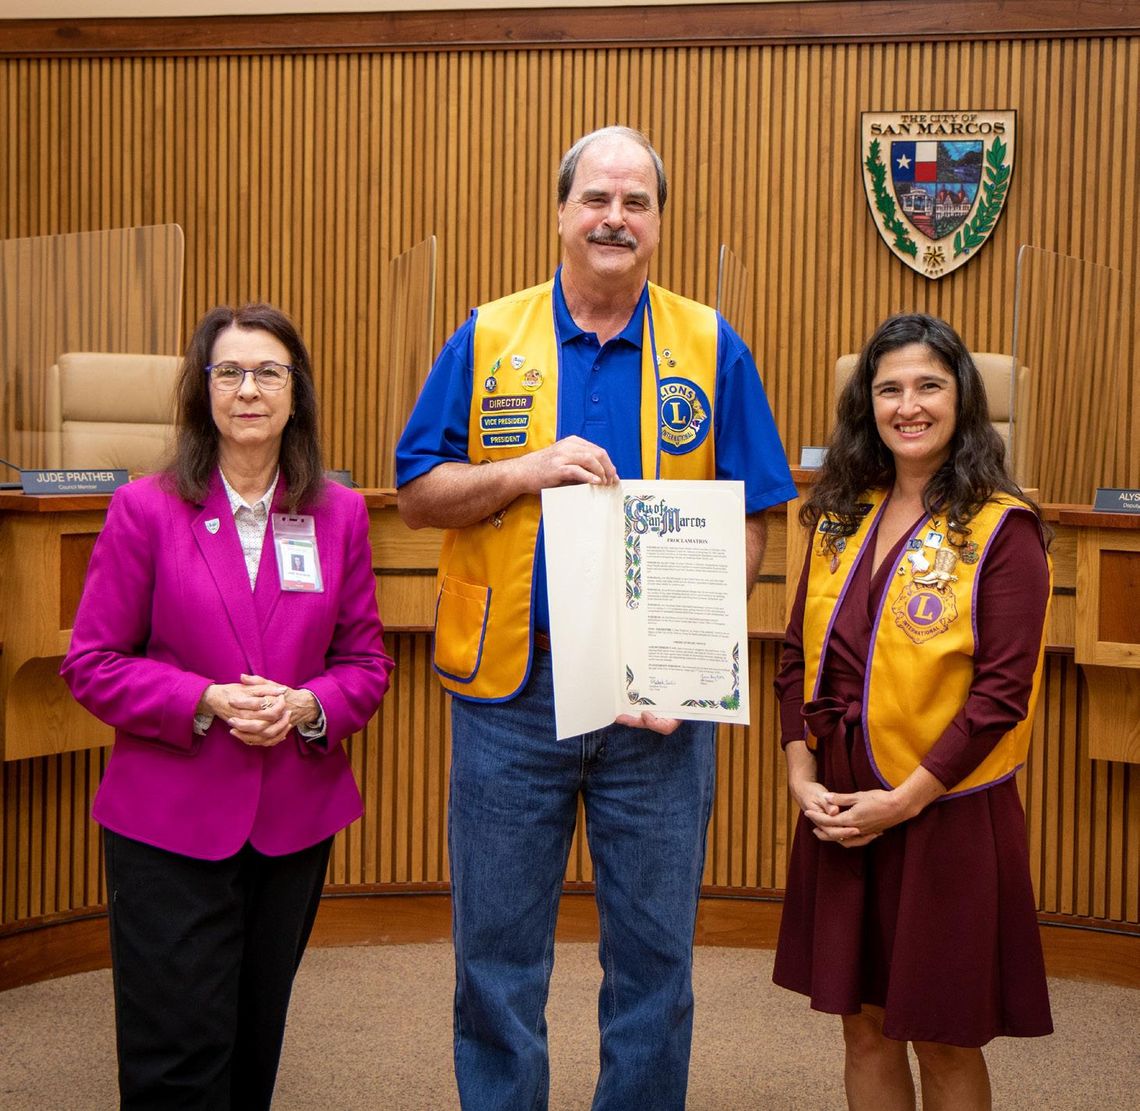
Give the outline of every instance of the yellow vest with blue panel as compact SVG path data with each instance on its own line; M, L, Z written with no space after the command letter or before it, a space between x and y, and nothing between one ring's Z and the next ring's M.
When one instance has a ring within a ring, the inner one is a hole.
M479 701L505 701L518 693L528 677L531 662L534 559L542 506L538 495L522 495L488 520L444 534L437 583L434 665L444 687L458 696ZM558 436L559 348L554 319L552 280L478 308L474 328L473 385L469 422L468 454L472 464L506 460L553 445ZM642 347L640 422L642 476L666 479L716 479L712 403L716 387L718 320L713 309L650 284Z
M1000 494L987 503L970 522L969 542L958 548L948 544L944 518L929 518L913 533L876 606L863 699L863 732L873 766L886 787L897 787L914 771L965 704L974 673L975 638L974 601L991 541L1009 512L1032 509L1018 499ZM836 524L825 516L818 522L811 552L803 626L804 702L819 697L823 662L835 617L885 499L884 491L875 491L862 498L867 510L855 534L840 539L840 552L826 551L823 541ZM1012 775L1025 761L1043 668L1044 629L1025 718L1000 740L976 769L948 792L953 795L987 787ZM809 735L806 743L814 750L817 740ZM1049 559L1050 593L1053 565Z

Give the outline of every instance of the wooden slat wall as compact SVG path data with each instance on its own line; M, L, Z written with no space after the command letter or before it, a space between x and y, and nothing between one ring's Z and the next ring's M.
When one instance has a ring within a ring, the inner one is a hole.
M357 375L356 439L362 439L377 459L365 458L365 470L372 471L379 467L380 487L391 488L396 486L394 446L411 413L433 359L434 321L437 257L437 238L431 236L391 261L382 334L384 355L376 374Z
M948 318L974 350L1011 351L1016 247L1025 242L1123 271L1121 355L1128 426L1117 448L1117 481L1140 483L1140 412L1136 405L1140 324L1135 298L1136 259L1140 251L1140 146L1133 103L1140 79L1140 37L997 42L444 52L0 61L1 238L140 224L179 222L187 240L185 331L215 301L266 298L294 313L315 352L332 464L351 467L359 482L379 483L379 463L368 425L354 416L382 360L381 320L390 259L433 232L439 237L440 279L434 339L437 347L475 303L547 277L557 257L552 179L559 156L576 134L619 119L648 130L672 171L672 190L655 277L706 302L715 297L718 244L728 242L752 277L752 297L739 326L758 356L790 456L824 437L834 358L855 349L888 311L920 308ZM873 228L861 185L856 139L859 109L964 109L990 106L1019 109L1017 160L1006 213L977 259L940 282L930 283L893 259Z
M1029 833L1030 866L1042 911L1136 924L1140 912L1140 765L1089 760L1087 728L1077 665L1068 656L1049 656L1028 764L1021 783Z
M30 919L101 906L106 902L99 829L90 819L90 805L110 751L106 749L94 749L57 756L12 762L2 765L0 797L0 867L0 927Z
M350 760L365 799L364 818L336 837L329 873L329 883L344 885L439 884L447 881L446 824L447 779L450 756L450 734L445 697L431 669L430 640L426 635L389 634L385 641L396 662L395 680L380 712L365 731L348 742Z
M756 351L790 457L824 437L834 357L855 348L884 314L908 307L932 311L954 322L974 350L1011 350L1015 249L1025 241L1122 271L1121 364L1130 369L1120 400L1128 420L1113 472L1120 483L1140 484L1140 326L1135 293L1140 221L1136 89L1140 81L1140 37L905 44L497 50L175 58L0 60L0 238L177 221L187 233L184 334L213 302L265 298L293 312L315 352L331 465L351 467L360 483L379 481L378 424L360 411L376 394L384 347L379 329L391 258L433 232L440 239L435 346L475 303L547 277L557 257L552 179L561 150L588 127L621 120L648 130L672 171L672 191L655 278L706 302L715 296L718 244L728 242L750 274L753 294L737 324ZM860 109L1018 108L1018 158L1006 214L976 261L933 285L896 262L873 229L860 182L856 138ZM1136 768L1087 760L1076 669L1066 656L1050 656L1038 738L1025 781L1034 872L1042 911L1140 923L1140 779ZM334 886L440 883L447 877L444 832L447 736L444 700L430 673L426 636L392 636L398 678L379 718L349 749L366 797L366 817L338 839L329 874ZM11 762L0 771L0 925L101 903L96 836L86 816L102 752ZM777 647L758 641L752 645L754 728L725 731L706 882L717 887L768 890L782 885L790 820L770 692ZM577 843L568 878L589 878L588 860Z

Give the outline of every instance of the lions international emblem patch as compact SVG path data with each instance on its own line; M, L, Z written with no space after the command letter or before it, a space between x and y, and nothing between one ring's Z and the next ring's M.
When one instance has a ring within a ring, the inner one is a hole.
M895 255L912 269L930 279L940 279L968 262L992 234L1008 197L1014 162L1016 111L865 112L861 117L861 157L866 195L877 230Z
M957 616L956 602L953 593L949 591L944 592L912 582L906 586L891 608L897 626L916 644L920 644L947 630Z
M659 385L659 417L661 449L669 454L678 455L694 450L701 445L708 436L710 425L711 407L703 390L694 383L684 378L672 377L661 379Z

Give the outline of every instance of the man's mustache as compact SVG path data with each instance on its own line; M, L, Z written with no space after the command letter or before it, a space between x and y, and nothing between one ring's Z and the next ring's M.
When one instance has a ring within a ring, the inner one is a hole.
M637 239L631 234L623 229L615 229L597 228L588 233L586 238L589 242L602 245L615 245L635 249L639 246Z

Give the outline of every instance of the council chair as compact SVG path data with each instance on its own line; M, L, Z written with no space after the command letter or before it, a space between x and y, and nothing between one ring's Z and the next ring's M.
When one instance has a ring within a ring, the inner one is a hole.
M162 467L174 441L174 389L180 365L179 357L166 355L72 352L62 354L48 373L48 399L58 398L58 408L47 416L47 466L65 469L125 469L133 475L152 472Z

